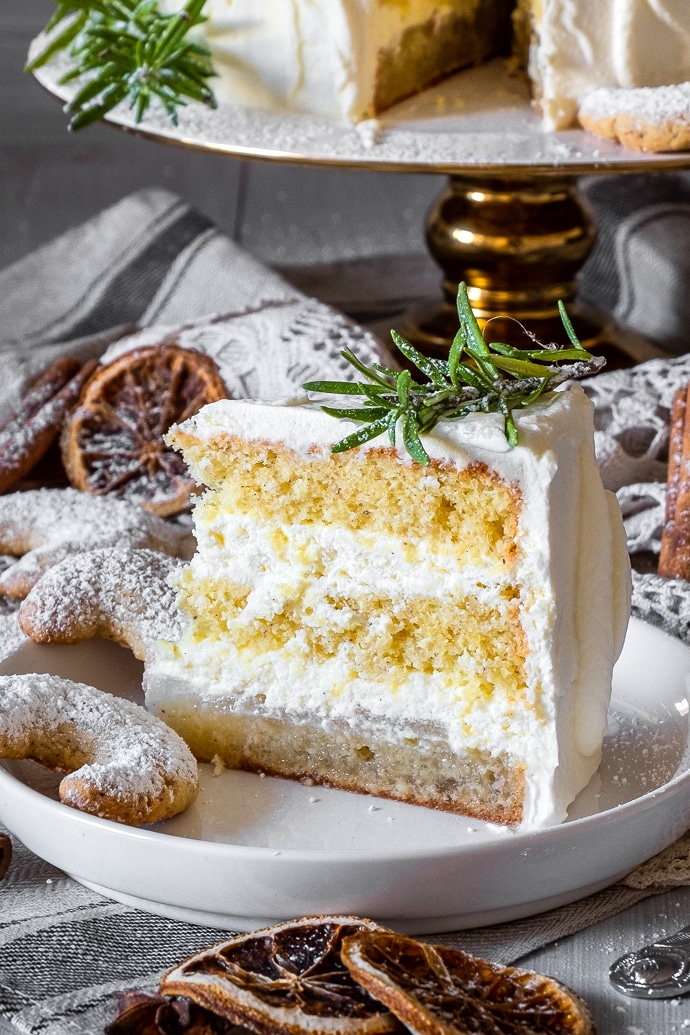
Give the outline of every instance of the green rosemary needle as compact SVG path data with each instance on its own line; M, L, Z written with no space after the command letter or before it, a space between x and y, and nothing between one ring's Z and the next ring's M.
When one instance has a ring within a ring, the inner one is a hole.
M168 15L160 14L157 0L56 0L56 10L44 30L49 37L48 45L25 67L30 73L46 64L60 51L68 51L72 68L59 80L62 85L83 79L83 84L65 109L71 117L69 128L76 131L102 118L122 101L128 100L138 123L142 120L154 98L158 100L174 125L177 125L177 109L191 99L216 108L216 99L206 80L215 75L208 48L187 38L188 31L206 20L201 13L207 0L189 0L179 12Z
M511 446L517 445L518 437L512 411L531 404L545 392L568 380L584 377L597 371L606 363L604 357L595 357L581 346L563 304L559 301L559 312L571 347L535 344L535 348L519 349L499 342L487 344L471 307L465 282L458 287L457 306L460 326L450 349L448 361L425 357L395 330L391 331L393 341L402 355L420 371L425 380L415 379L409 369L397 371L375 363L368 367L348 348L341 354L365 380L354 382L317 381L306 383L304 389L311 392L363 397L363 403L352 407L321 407L327 414L360 422L362 426L332 447L333 452L345 452L385 433L394 446L399 426L406 451L416 461L426 466L430 461L421 437L441 421L461 420L474 412L500 412L504 417L506 439Z

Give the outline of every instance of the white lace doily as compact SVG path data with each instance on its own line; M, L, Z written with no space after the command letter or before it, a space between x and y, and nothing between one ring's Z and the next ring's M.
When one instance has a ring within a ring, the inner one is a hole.
M253 399L272 400L304 394L302 386L305 382L318 379L353 380L354 369L340 354L348 346L366 363L387 359L371 334L340 313L313 299L298 298L286 300L273 300L242 312L214 316L176 327L152 325L111 346L103 356L104 363L131 349L158 343L170 336L182 346L205 352L215 360L231 397L237 399Z
M634 565L636 556L642 553L658 554L665 517L666 482L671 403L675 390L690 381L690 354L671 359L656 359L630 369L601 374L582 383L595 406L595 444L600 468L605 485L616 492L623 512L628 546ZM635 615L690 643L690 583L677 579L663 579L653 573L634 571L632 608Z

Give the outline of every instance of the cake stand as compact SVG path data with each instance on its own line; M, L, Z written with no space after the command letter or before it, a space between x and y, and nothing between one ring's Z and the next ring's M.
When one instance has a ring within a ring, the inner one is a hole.
M653 345L629 332L622 333L607 315L591 311L576 300L576 275L597 239L594 219L578 192L578 177L585 174L640 172L690 168L690 153L649 154L634 152L580 130L546 133L530 103L528 84L522 76L511 75L508 61L498 59L479 68L461 72L373 120L349 128L317 117L247 106L218 91L220 104L216 112L195 104L181 111L179 125L174 128L161 111L136 126L127 108L118 109L107 120L125 130L160 141L237 157L310 165L399 172L447 173L449 183L428 214L426 241L442 272L442 296L438 303L410 315L403 331L428 353L443 356L458 324L454 304L458 281L466 280L472 305L481 320L494 319L492 337L525 344L523 325L544 342L563 339L556 303L565 301L585 346L605 354L617 366L661 354ZM59 59L36 74L43 86L65 101L71 90L58 84L65 67Z

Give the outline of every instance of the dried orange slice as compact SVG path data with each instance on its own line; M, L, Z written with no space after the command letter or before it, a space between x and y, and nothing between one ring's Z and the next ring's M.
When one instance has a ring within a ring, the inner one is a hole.
M193 415L204 405L228 395L215 363L208 355L170 343L135 349L98 368L84 386L76 409L63 428L61 447L63 463L71 484L76 488L100 495L111 493L138 503L150 512L163 516L177 513L187 506L194 484L181 457L166 446L162 438L171 426Z
M486 1035L595 1035L595 1026L587 1005L570 990L553 979L511 967L503 967L445 946L426 944L386 930L357 932L344 940L342 958L354 979L385 1005L410 1029L420 1035L467 1035L480 1032Z
M214 1013L263 1035L376 1035L397 1030L400 1026L391 1013L354 982L341 960L340 951L343 938L365 929L380 929L370 921L347 916L331 916L294 920L249 934L239 935L196 954L168 972L161 981L160 991L163 995L184 997Z
M135 991L116 992L117 1015L104 1029L104 1035L246 1035L246 1032L186 999L168 999L158 995Z

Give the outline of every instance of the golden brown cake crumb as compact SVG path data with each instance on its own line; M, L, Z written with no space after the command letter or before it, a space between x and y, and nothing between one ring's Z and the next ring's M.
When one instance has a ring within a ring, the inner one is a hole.
M665 522L662 534L658 571L662 577L690 579L690 383L676 391L672 403Z

